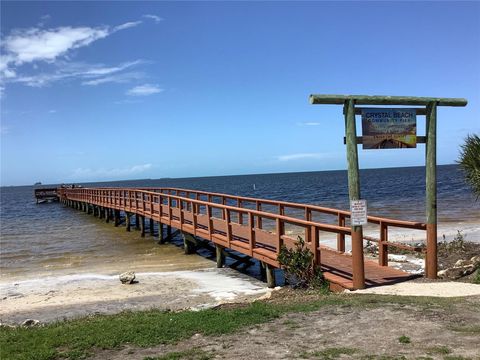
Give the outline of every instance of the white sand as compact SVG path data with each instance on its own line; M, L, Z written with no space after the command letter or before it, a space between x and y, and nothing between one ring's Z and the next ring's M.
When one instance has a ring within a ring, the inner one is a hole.
M126 310L142 310L153 308L168 310L197 309L214 306L225 302L248 301L264 296L270 292L264 283L229 268L151 273L136 273L137 284L122 285L117 276L94 274L69 275L57 277L50 277L0 284L0 323L20 323L29 318L47 322L100 313L105 314L117 313Z
M480 285L467 283L457 282L414 282L410 281L387 286L383 286L353 291L347 293L354 294L374 294L389 295L412 296L452 297L480 296Z

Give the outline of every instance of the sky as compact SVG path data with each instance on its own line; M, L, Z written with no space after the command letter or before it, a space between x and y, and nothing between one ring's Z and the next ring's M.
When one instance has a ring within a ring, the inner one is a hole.
M347 94L458 97L469 99L466 108L438 108L438 164L452 164L458 159L460 145L468 133L480 133L480 2L232 2L140 2L49 2L1 1L0 117L1 154L0 185L97 181L173 177L185 177L347 169L342 107L337 105L310 105L309 94ZM359 168L424 166L425 146L420 143L416 149L380 150L359 150ZM417 135L425 134L425 116L417 116ZM357 115L357 131L361 136L361 118Z

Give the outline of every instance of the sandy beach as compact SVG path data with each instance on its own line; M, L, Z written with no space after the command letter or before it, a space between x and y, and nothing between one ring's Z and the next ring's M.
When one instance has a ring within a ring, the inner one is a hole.
M148 273L136 273L138 282L130 285L122 285L117 275L86 274L44 278L0 284L0 322L4 324L20 324L27 319L35 319L43 323L96 314L111 314L123 311L143 310L154 308L170 311L211 307L224 303L251 301L270 293L265 283L228 268L218 269L212 268L203 270Z

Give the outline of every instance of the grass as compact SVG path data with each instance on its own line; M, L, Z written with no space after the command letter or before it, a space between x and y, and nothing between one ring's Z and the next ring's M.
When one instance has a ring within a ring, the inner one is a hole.
M403 335L398 338L398 341L403 344L410 344L411 342L411 341L410 337Z
M173 352L157 357L145 357L144 360L208 360L212 359L214 355L197 348L192 349L180 352Z
M480 269L477 269L473 277L472 282L472 283L476 284L480 284Z
M452 325L451 330L462 333L475 334L480 334L480 325L473 325L469 326L453 326Z
M338 359L342 355L351 355L357 352L358 350L353 348L341 347L333 347L322 350L309 352L304 352L300 354L300 357L306 359L312 358L326 360Z
M436 346L428 348L427 353L430 355L436 355L434 354L443 355L447 355L451 353L452 351L449 347L445 346Z
M103 315L56 323L44 326L28 328L0 328L0 359L31 359L42 360L59 358L76 359L84 358L96 351L103 349L113 349L127 344L138 347L148 347L160 344L173 343L186 339L198 333L205 335L222 335L232 333L242 328L268 322L288 312L308 312L317 310L325 306L339 305L368 308L382 306L386 304L414 304L426 310L430 308L440 306L446 308L455 305L455 300L438 299L419 297L403 297L370 295L356 296L330 294L332 295L318 295L314 300L300 301L291 301L287 303L257 302L243 306L204 310L200 311L166 312L155 310L136 312L126 312L115 315ZM478 332L477 326L466 329L462 328L456 331Z

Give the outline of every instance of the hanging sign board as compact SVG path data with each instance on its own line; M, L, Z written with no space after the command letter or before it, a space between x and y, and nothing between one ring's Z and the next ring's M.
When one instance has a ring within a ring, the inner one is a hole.
M416 109L392 108L364 108L362 111L362 127L363 149L381 149L404 148L416 148Z
M367 204L366 200L351 200L350 202L351 216L351 225L354 226L363 225L367 224Z

